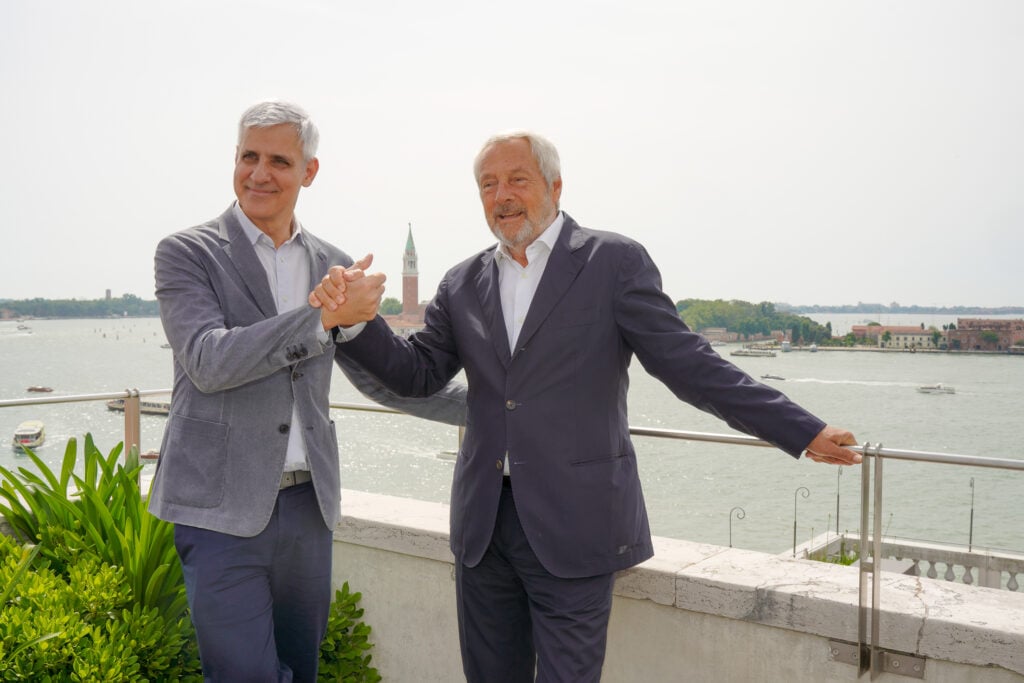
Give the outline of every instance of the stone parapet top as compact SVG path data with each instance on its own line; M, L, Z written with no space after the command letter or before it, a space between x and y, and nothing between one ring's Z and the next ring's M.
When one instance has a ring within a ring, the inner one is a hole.
M855 568L668 538L655 537L655 557L618 575L614 592L618 597L651 601L661 605L812 634L831 639L857 642L859 575ZM1024 675L1024 594L883 572L881 595L880 640L887 649L973 665L996 665ZM335 540L450 563L454 561L448 545L449 505L356 491L342 490L342 518L335 530Z

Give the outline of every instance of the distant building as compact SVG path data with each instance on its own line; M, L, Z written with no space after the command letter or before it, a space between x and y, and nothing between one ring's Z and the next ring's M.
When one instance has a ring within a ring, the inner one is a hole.
M411 230L410 222L405 249L403 253L402 288L402 312L397 315L383 315L384 320L398 333L406 336L424 327L423 318L426 304L418 301L418 259Z
M956 328L948 331L947 336L950 348L956 350L974 350L1005 351L1010 349L1020 342L1024 342L1024 319L988 319L958 318Z
M738 340L738 333L728 331L727 328L721 327L709 327L699 331L703 336L710 341L715 342L734 342Z
M937 346L933 329L923 329L919 326L853 325L851 331L855 337L875 342L880 348L907 349L931 349L938 348L945 334L940 339ZM886 341L886 333L888 333L888 341Z

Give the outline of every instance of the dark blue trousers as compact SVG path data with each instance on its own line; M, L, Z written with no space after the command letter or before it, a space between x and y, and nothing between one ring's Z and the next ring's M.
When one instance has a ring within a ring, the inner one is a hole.
M205 681L238 683L291 681L316 683L320 644L325 633L331 600L331 571L332 533L323 520L311 482L282 490L267 528L255 537L240 537L183 525L175 525L175 545L182 564L193 624L197 634Z
M536 558L520 525L511 488L503 488L492 542L481 561L476 567L467 567L456 561L456 589L463 667L468 683L599 683L605 653L607 629L611 608L614 574L574 579L559 578L549 573Z

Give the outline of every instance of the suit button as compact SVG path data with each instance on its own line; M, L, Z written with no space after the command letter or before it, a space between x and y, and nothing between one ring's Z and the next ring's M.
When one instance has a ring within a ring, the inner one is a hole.
M293 372L292 377L293 380L297 380L303 376L303 373L298 371L294 371L296 372Z
M279 433L284 434L288 433L290 428L291 427L287 424L281 424L278 428Z
M511 410L512 410L516 409L517 405L516 401L512 400L507 400L505 405L506 409Z
M503 470L503 463L501 460L497 460L496 463L496 469L501 470Z

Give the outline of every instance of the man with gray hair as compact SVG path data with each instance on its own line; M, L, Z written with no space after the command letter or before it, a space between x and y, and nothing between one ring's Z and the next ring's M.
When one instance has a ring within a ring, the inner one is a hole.
M425 313L425 328L407 340L394 334L378 316L339 347L402 396L430 396L464 368L469 388L467 428L454 471L451 498L451 547L455 557L457 603L464 672L471 683L598 682L602 669L615 573L652 557L653 548L627 416L628 368L634 356L681 399L797 457L837 464L853 464L861 456L840 446L856 443L849 432L830 427L773 388L760 384L714 352L706 340L688 329L661 288L659 272L642 245L622 235L585 228L559 209L562 181L557 150L543 137L523 132L491 137L475 159L474 170L486 220L499 243L453 267L445 276ZM311 295L311 303L329 308L343 301L344 272L331 270Z
M337 353L336 340L344 337L342 328L374 318L383 291L384 275L360 275L372 260L369 255L355 265L346 253L309 233L293 215L300 189L311 185L319 168L316 127L302 108L283 102L263 102L248 109L240 119L234 174L235 202L218 218L166 237L157 247L155 259L156 294L164 329L175 356L171 407L148 506L154 515L175 524L175 543L181 562L206 681L317 681L320 644L326 629L331 600L332 532L339 515L340 485L337 438L329 412L329 389L334 359L359 389L377 401L418 415L458 425L465 421L464 386L451 386L429 401L399 399ZM332 266L342 273L338 286L353 295L329 311L305 303L312 288Z

